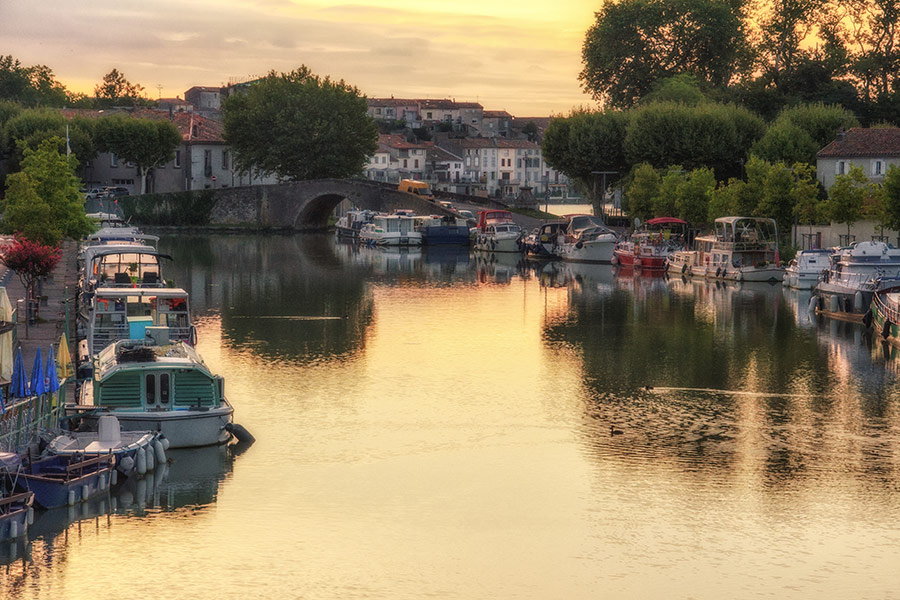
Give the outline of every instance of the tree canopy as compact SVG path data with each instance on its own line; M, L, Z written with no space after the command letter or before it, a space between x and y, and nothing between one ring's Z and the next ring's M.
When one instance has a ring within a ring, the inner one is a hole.
M182 142L182 138L176 126L167 120L139 119L123 115L114 115L97 120L95 127L95 139L98 150L115 154L119 159L134 163L138 169L140 180L140 193L144 194L146 187L146 174L149 169L173 159L175 150Z
M85 215L82 196L79 192L80 181L75 174L77 159L73 156L66 156L59 151L60 141L57 137L41 141L36 151L26 147L23 152L22 170L7 177L5 198L3 202L4 226L8 232L20 233L27 239L55 247L63 237L79 238L93 230L93 225Z
M103 76L102 81L94 88L95 104L96 108L106 108L116 106L146 106L154 103L143 95L144 88L139 84L128 81L124 74L114 68L110 72Z
M279 74L273 71L241 93L230 96L223 104L226 141L235 152L235 164L240 170L274 173L292 181L328 177L350 177L360 173L369 157L377 148L377 128L367 113L366 100L357 89L344 82L316 76L305 65L291 72Z
M605 3L596 14L595 22L587 31L582 51L584 67L579 77L586 92L609 106L630 107L646 95L659 80L683 73L691 73L699 80L716 87L725 86L744 68L741 63L745 54L746 38L739 3L722 0L619 0Z

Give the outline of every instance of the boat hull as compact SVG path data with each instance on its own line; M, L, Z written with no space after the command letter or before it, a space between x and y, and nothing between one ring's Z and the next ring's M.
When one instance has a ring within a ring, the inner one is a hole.
M562 260L572 262L598 263L611 264L614 254L615 240L595 240L595 241L568 243L563 245L560 254Z
M233 408L226 401L222 406L199 411L194 410L161 411L155 412L103 411L102 415L111 414L117 418L123 431L157 431L162 433L169 442L169 448L187 448L209 446L227 442L231 435L225 428L232 418ZM92 429L96 429L99 415L87 415L82 418Z
M85 461L86 465L80 469L77 464L69 466L68 461L59 456L54 456L31 464L27 471L19 474L33 493L35 502L45 509L50 509L86 501L95 496L106 492L110 488L115 461L112 456L101 456Z
M473 247L474 250L484 252L513 253L519 253L522 251L518 236L512 237L495 237L480 235L475 240Z
M33 493L31 491L15 494L5 498L0 498L0 533L0 541L14 539L23 536L27 533L29 522L29 514L32 510L33 497Z

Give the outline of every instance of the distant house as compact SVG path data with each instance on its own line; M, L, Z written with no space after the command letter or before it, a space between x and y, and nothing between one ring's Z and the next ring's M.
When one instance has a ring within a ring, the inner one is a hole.
M832 186L837 175L847 174L852 166L860 166L870 181L878 182L882 180L890 165L900 166L900 128L852 128L838 133L835 140L828 144L817 153L817 177L826 189Z
M513 118L507 111L499 110L487 110L483 112L482 125L482 135L489 137L509 137Z
M196 111L216 111L221 110L221 104L224 90L220 87L196 86L186 91L184 95L186 101L192 105Z
M154 166L147 175L146 193L159 193L278 183L278 177L272 174L242 173L234 168L232 152L223 139L223 123L192 112L146 109L109 110L104 111L63 109L64 117L75 117L98 118L113 113L123 114L138 118L169 120L175 125L182 137L182 144L176 149L174 158L167 163ZM94 159L83 164L83 180L88 187L121 186L133 193L139 193L141 188L137 167L120 159L112 153L101 153Z

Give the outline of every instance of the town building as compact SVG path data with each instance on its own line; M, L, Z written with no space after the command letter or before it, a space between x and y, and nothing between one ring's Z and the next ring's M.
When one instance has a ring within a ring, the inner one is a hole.
M183 111L178 112L152 109L118 109L102 111L70 109L62 109L65 117L77 116L97 119L112 113L121 113L137 118L168 120L175 125L182 137L182 143L175 151L173 159L165 164L155 165L146 175L145 193L161 193L279 183L276 175L241 173L234 165L232 152L225 142L222 122L193 112ZM86 187L121 186L136 194L141 190L140 175L136 166L123 160L111 153L99 153L96 158L83 162L82 177Z
M819 151L816 156L817 178L826 189L830 188L838 175L849 173L851 166L859 166L870 181L877 183L882 181L890 165L900 166L900 128L852 128L846 131L839 132L834 140Z

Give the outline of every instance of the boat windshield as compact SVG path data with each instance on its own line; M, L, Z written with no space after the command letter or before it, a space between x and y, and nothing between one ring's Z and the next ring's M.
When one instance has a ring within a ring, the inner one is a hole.
M733 242L744 242L748 243L759 242L763 243L774 242L777 237L776 227L774 220L748 217L731 219L724 219L716 221L716 237L718 241Z

